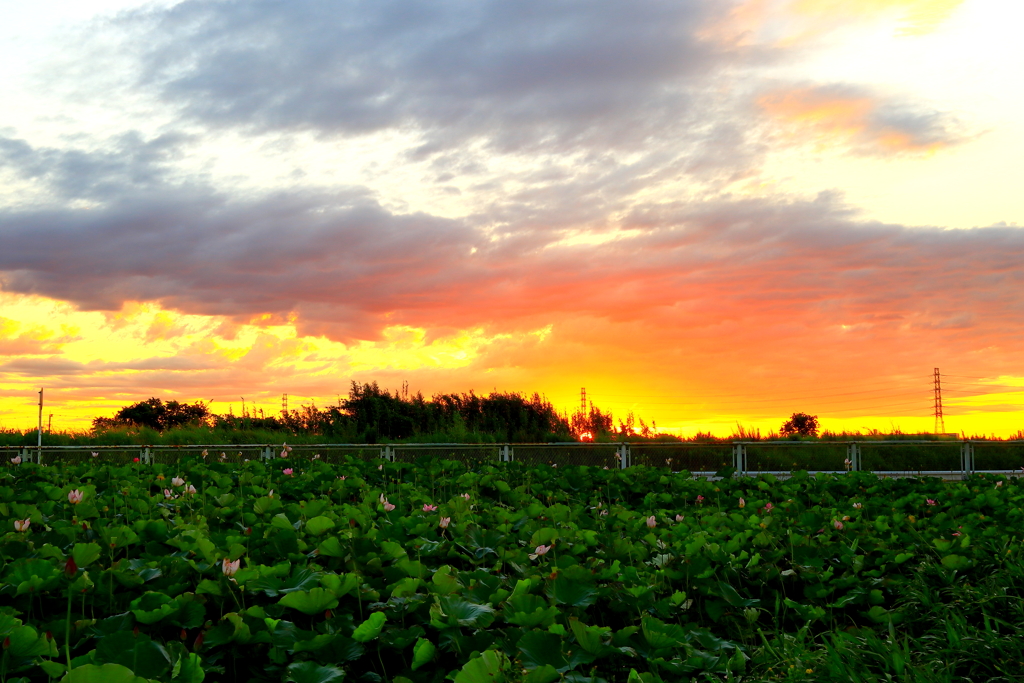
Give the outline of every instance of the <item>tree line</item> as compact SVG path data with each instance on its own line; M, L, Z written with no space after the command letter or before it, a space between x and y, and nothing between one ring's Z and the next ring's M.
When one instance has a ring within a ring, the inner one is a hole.
M333 405L322 408L312 404L270 415L259 409L236 414L214 414L209 403L165 401L155 397L123 407L112 417L97 417L92 421L93 433L128 428L147 428L160 432L188 427L202 427L228 431L272 431L290 434L317 435L344 442L369 443L425 437L455 441L543 442L630 437L654 437L656 428L631 414L616 423L611 413L591 404L586 411L579 409L573 414L559 413L549 401L538 393L494 392L487 395L464 393L436 394L429 399L418 393L410 395L407 389L390 391L375 383L352 383L348 395Z

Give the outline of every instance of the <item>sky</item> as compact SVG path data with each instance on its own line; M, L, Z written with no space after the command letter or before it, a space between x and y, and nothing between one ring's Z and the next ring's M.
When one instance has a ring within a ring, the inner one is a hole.
M34 427L40 387L53 430L88 429L91 419L145 398L210 402L214 412L291 407L339 402L353 381L433 393L540 392L562 411L578 408L581 393L620 419L632 412L672 434L777 428L794 411L816 414L825 430L934 431L933 369L940 369L946 432L1007 437L1024 429L1024 196L1019 186L1024 143L1024 46L1017 34L1024 8L1012 0L401 0L92 1L0 2L0 86L5 105L0 111L0 429Z

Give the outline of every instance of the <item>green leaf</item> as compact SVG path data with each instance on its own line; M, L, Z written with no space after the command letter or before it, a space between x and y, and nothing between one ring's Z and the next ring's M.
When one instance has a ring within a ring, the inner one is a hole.
M642 622L642 631L645 639L652 648L658 649L675 647L686 641L686 635L682 627L677 624L667 624L653 617L643 617Z
M530 546L534 548L540 545L550 545L552 541L556 540L559 536L558 530L551 528L541 528L534 532L530 540Z
M360 642L367 642L377 637L380 633L387 619L383 612L375 612L366 620L356 628L352 635L353 640Z
M419 638L413 648L413 660L411 666L413 671L432 661L436 654L436 647L429 639Z
M48 640L45 636L38 633L33 627L25 625L14 629L8 637L7 650L10 656L17 657L32 658L40 656L48 656L57 657L56 642Z
M305 527L307 532L318 536L334 528L336 524L332 520L324 516L319 516L308 520Z
M330 536L320 543L317 549L319 555L329 557L335 557L340 558L345 556L346 552L342 546L340 540L334 536Z
M140 633L137 637L130 631L123 631L106 636L96 643L94 662L101 664L118 664L130 669L134 674L147 678L159 678L171 670L172 662L165 648L151 639L148 635Z
M458 673L454 679L454 683L505 683L508 679L507 675L511 670L511 664L506 655L502 652L494 650L486 650L478 657L469 661Z
M438 628L443 628L447 625L470 626L485 628L494 621L494 609L488 605L473 603L456 596L444 596L431 609L431 623Z
M578 619L574 618L570 618L570 626L577 641L584 650L593 654L597 654L601 651L606 637L611 631L611 627L603 627L589 626L584 624Z
M955 554L951 554L942 558L941 562L944 567L953 570L962 570L966 569L970 566L971 562L969 559L963 556Z
M587 607L595 603L599 592L592 587L561 575L551 582L547 594L560 604L564 604L574 607Z
M94 543L76 543L73 548L72 553L73 558L76 564L80 568L84 568L96 561L100 557L102 550L98 544Z
M67 667L63 664L55 661L43 659L39 663L40 668L51 678L56 678L65 673Z
M61 679L62 683L147 683L147 679L135 675L132 670L122 665L109 663L101 665L90 664L74 668Z
M321 584L326 588L330 590L339 598L344 596L356 589L360 586L361 580L359 574L348 573L343 575L333 574L324 574L321 578Z
M338 600L334 593L318 586L309 591L298 591L287 593L280 599L278 604L298 610L308 615L316 614L338 606Z
M550 665L544 665L529 672L523 679L523 683L552 683L560 678L560 674L555 668Z
M320 666L316 662L308 661L291 663L286 671L288 671L286 680L296 683L332 683L336 681L340 681L345 674L342 670L332 666Z
M183 655L175 666L174 672L172 672L172 677L175 683L202 683L205 678L205 673L202 668L201 663L201 657L195 653L188 653L187 657Z
M520 637L517 647L522 654L521 658L524 666L527 670L531 670L548 665L560 672L568 671L570 665L566 657L561 650L562 639L546 631L533 630Z

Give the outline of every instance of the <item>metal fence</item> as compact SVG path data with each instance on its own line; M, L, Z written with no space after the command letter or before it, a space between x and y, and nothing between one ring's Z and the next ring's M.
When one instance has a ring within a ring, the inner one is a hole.
M713 476L727 466L742 474L770 473L783 477L796 470L819 472L871 471L881 476L938 476L954 480L975 472L1024 475L1024 441L879 440L875 441L744 441L713 443L663 442L492 444L306 444L287 446L272 444L215 445L69 446L0 446L2 456L13 462L82 464L92 462L150 465L156 463L170 464L191 458L203 458L210 462L237 463L253 460L271 461L286 458L296 461L319 460L337 465L351 458L413 463L421 459L447 459L471 465L490 462L515 462L533 465L570 466L583 465L613 468L644 466L691 472L699 476Z

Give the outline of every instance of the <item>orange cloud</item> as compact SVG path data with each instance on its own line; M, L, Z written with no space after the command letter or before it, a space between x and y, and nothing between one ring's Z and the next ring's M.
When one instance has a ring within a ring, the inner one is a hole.
M900 24L902 34L917 35L928 33L934 30L948 18L956 8L962 4L964 0L858 0L854 2L847 0L796 0L791 5L794 12L810 16L850 19L869 19L881 17L892 17Z
M964 0L747 0L738 4L724 17L718 17L701 33L704 37L736 44L757 44L787 47L818 40L830 33L857 25L889 21L897 35L921 35L933 32L947 20Z
M783 131L794 140L812 143L819 152L838 146L857 154L868 155L912 154L927 155L960 142L961 138L953 129L956 123L941 113L910 110L884 98L851 88L834 86L830 87L801 87L774 91L760 96L756 101L759 108L777 122Z

